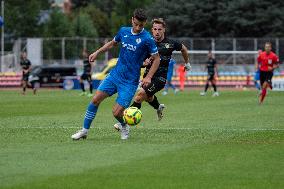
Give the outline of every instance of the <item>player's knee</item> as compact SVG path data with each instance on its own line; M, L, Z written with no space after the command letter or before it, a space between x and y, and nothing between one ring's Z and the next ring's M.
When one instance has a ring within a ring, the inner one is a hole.
M92 100L92 102L94 105L99 106L99 104L100 104L102 100L96 95L95 95Z
M139 93L135 96L135 100L134 98L135 102L140 103L142 103L144 101L144 97L143 93Z
M154 96L150 96L152 97L147 97L146 101L148 102L152 102L154 100Z
M113 110L113 116L119 118L123 116L123 111L119 110L115 109L117 110Z

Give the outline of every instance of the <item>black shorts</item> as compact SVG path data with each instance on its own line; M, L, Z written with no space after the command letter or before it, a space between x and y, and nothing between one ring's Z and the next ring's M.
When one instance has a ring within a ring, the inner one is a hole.
M91 74L85 73L84 72L81 76L82 81L83 80L88 80L86 81L91 82L92 81L91 76Z
M28 81L29 75L29 73L23 73L22 77L22 81Z
M260 81L261 87L265 81L266 82L271 85L272 85L272 82L273 72L267 71L260 71Z
M151 97L152 96L159 91L163 89L166 83L166 78L162 77L153 77L150 84L146 87L143 86L142 88L144 89L148 97Z
M215 73L208 73L208 81L210 81L214 80L214 77Z

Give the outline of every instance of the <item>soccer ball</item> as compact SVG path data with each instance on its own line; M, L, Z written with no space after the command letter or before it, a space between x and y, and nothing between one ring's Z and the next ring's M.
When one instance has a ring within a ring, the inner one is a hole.
M131 126L135 126L136 125L140 122L142 117L142 113L141 110L140 110L136 107L130 107L126 109L125 108L123 118L125 122L126 123Z

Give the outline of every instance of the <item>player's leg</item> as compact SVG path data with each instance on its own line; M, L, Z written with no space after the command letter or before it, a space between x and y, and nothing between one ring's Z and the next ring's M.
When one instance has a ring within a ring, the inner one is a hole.
M163 111L165 107L165 105L164 104L160 104L156 95L152 96L147 98L149 99L146 100L155 110L156 108L158 121L160 121L163 117Z
M80 82L80 86L82 91L82 93L80 93L80 96L86 95L84 83L85 78L85 74L84 74L80 77L80 81L78 82Z
M99 106L102 101L106 98L112 95L117 92L117 90L116 86L110 77L107 77L100 85L97 91L87 108L84 119L83 126L82 130L78 131L78 132L71 136L71 138L75 140L79 140L81 138L86 138L92 122L95 117Z
M261 72L263 73L262 80L263 80L262 89L261 93L259 97L259 104L262 104L267 94L267 89L270 88L272 89L272 82L273 72Z
M132 107L138 107L136 108L141 109L142 104L143 100L144 102L148 97L144 89L142 88L141 87L134 98L134 100L131 106Z
M158 99L155 94L164 88L166 80L166 79L165 79L161 77L157 78L152 78L152 82L148 85L149 86L143 87L144 91L147 96L146 102L147 101L157 112L157 116L159 121L162 119L163 115L163 111L165 107L165 105L159 103Z
M92 92L93 94L93 87L92 82L91 75L88 75L89 91L91 92L88 94L88 97L92 97L93 96Z
M168 93L168 89L171 81L169 80L167 80L164 90L162 94L165 95L169 94Z
M260 79L261 89L261 93L259 95L259 103L260 105L263 101L266 95L267 91L267 81L266 83L267 77L267 72L265 72L261 71L260 74Z
M22 80L22 94L25 95L26 89L26 87L27 85L25 80Z
M28 78L27 74L23 73L22 82L22 94L25 95L28 82Z
M36 88L35 84L36 84L33 80L31 83L31 86L33 90L33 94L36 95Z
M209 84L211 76L209 74L208 77L206 81L205 87L203 92L200 93L201 96L205 96L207 91L209 87Z
M259 72L255 72L254 81L255 86L259 92L261 89L261 87L259 83L260 77L260 73Z
M217 90L216 81L215 77L214 79L214 74L212 77L211 84L213 88L214 91L213 96L219 96L219 94Z
M93 86L92 82L91 75L89 75L89 80L88 78L89 86L90 94L94 93L93 92Z
M168 84L169 82L169 87L171 87L174 91L175 95L179 90L175 87L176 86L172 84L172 80L169 80Z
M96 115L99 105L103 100L109 96L108 94L102 91L97 91L91 102L89 104L86 111L83 124L83 128L73 135L70 137L74 140L78 140L82 138L84 139L86 138L92 122L94 119Z
M115 106L113 108L113 113L114 117L118 120L119 123L115 124L114 127L116 129L121 131L121 139L126 140L124 139L128 139L129 135L129 126L124 122L123 117L123 113L125 109L129 107L134 96L136 92L138 86L130 84L126 85L125 84L121 84L119 85L118 86L118 97L117 97Z
M185 77L181 77L180 80L180 91L184 91Z

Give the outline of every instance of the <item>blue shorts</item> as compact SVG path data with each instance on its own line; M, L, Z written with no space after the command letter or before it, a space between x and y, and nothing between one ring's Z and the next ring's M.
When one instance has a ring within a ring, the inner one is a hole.
M260 72L258 70L256 73L255 71L254 81L259 81L260 79Z
M138 86L134 84L132 84L126 83L114 78L113 76L109 75L102 81L97 90L107 93L110 97L111 96L116 93L118 93L118 98L117 96L116 102L121 106L125 108L127 108L129 107L134 96L136 92Z

